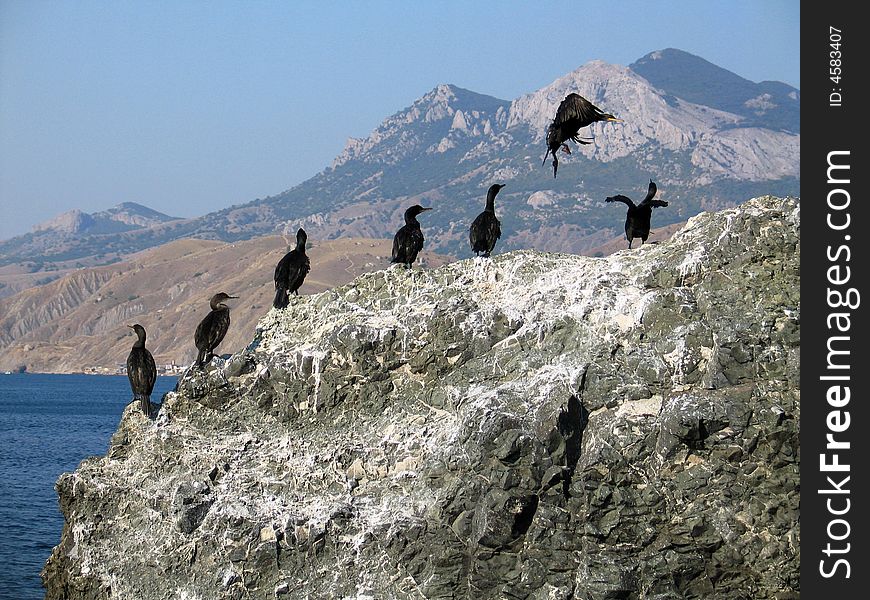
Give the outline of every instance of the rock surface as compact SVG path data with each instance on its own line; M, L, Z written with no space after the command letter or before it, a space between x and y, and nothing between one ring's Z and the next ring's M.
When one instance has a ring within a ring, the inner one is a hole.
M349 285L313 296L294 298L287 310L266 313L249 348L181 380L177 390L166 395L154 421L128 406L106 456L88 459L56 483L66 527L43 572L48 599L350 598L524 598L547 599L799 598L799 203L767 196L718 213L702 213L669 241L601 258L519 251L412 272L394 268L360 276Z

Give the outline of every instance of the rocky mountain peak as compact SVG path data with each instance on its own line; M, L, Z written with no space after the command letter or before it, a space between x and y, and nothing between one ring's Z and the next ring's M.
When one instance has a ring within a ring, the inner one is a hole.
M146 227L178 219L133 202L123 202L109 209L89 214L77 209L66 212L33 227L33 232L55 232L65 234L92 234L111 233Z
M800 133L800 98L798 90L781 82L766 81L755 83L699 57L678 49L670 48L650 53L629 66L629 68L668 93L690 102L729 112L744 117L741 127L760 127Z
M60 214L53 218L35 225L31 228L33 232L50 231L56 231L62 233L68 233L72 234L77 233L85 229L93 223L92 216L78 209L74 209Z
M512 102L506 128L525 126L532 131L536 141L545 138L547 128L552 121L560 102L571 92L578 93L601 107L605 102L605 93L608 82L615 82L615 78L623 78L627 69L598 60L594 60L570 72L538 90L520 97Z
M365 139L350 138L341 154L332 162L333 169L354 160L392 164L408 157L416 152L443 152L455 146L455 141L451 138L461 135L474 137L492 135L495 130L503 127L509 104L505 101L466 90L450 84L440 84L417 100L409 107L389 117Z
M104 211L92 214L95 219L103 218L137 227L145 227L179 219L134 202L122 202L114 207Z
M651 142L671 150L684 150L697 143L706 134L713 133L718 127L733 126L741 120L738 116L696 105L671 96L653 86L645 79L629 68L597 60L592 61L556 80L548 86L519 98L512 103L507 127L527 127L534 141L541 144L560 104L569 93L578 93L603 110L621 119L623 123L596 123L580 131L583 136L595 138L596 142L576 149L586 157L606 161L627 156Z

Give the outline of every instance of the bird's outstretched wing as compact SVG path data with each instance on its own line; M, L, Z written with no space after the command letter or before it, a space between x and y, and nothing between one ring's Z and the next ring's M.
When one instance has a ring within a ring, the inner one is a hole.
M634 202L629 198L623 195L617 195L615 196L607 197L604 202L610 203L615 201L623 203L630 207L635 207Z
M589 125L597 121L606 120L612 120L619 121L612 115L604 112L580 95L575 93L571 93L561 102L556 112L553 124L557 126L568 123L570 123L578 128Z
M650 181L647 194L643 201L641 202L640 206L663 207L668 206L668 202L659 200L653 200L653 199L657 192L657 188L655 183L651 180Z

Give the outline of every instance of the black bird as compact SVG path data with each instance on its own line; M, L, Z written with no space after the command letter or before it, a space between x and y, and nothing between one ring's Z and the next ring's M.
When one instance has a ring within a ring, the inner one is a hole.
M406 268L410 269L412 264L416 259L418 254L423 248L424 240L420 225L416 218L418 214L433 209L430 207L423 207L419 205L414 205L407 209L404 214L405 225L400 228L394 237L391 263L400 263L404 264Z
M127 373L134 399L140 401L140 406L145 416L150 416L150 396L153 390L157 376L157 371L154 359L149 350L145 348L146 331L140 324L128 325L134 331L138 338L133 345L126 362Z
M652 200L657 191L656 185L651 179L646 197L639 205L635 205L631 199L623 195L618 195L605 198L607 203L616 201L625 203L628 207L625 225L625 236L629 243L629 248L632 248L632 240L639 237L642 241L642 245L647 239L650 231L650 224L652 209L655 207L664 207L668 206L668 201Z
M545 162L548 155L552 154L553 158L552 164L555 179L558 167L557 151L561 148L570 155L570 149L565 142L571 140L580 144L591 144L590 140L579 138L579 129L598 121L607 121L622 122L612 114L605 113L586 99L575 93L569 93L559 106L553 121L549 126L547 133L547 149L542 166Z
M286 308L289 303L289 294L298 294L298 290L310 270L310 261L305 252L307 235L301 227L296 233L296 247L285 254L275 267L274 278L276 293L273 303L274 307L280 309Z
M195 363L198 368L203 368L213 357L213 351L224 339L230 324L230 316L229 307L223 303L226 299L238 298L221 292L214 295L210 300L211 312L204 317L197 327L195 333L195 343L199 352Z
M501 234L500 223L495 214L494 203L495 197L504 186L504 184L492 184L488 190L487 194L485 210L478 215L473 222L470 229L470 242L472 251L479 256L482 252L484 257L489 257L495 245Z

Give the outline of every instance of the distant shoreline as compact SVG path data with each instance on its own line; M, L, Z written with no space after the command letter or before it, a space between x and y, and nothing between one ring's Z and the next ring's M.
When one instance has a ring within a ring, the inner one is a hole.
M5 375L76 375L99 376L126 376L126 372L120 372L116 373L112 372L108 372L102 373L98 372L76 371L2 371L0 374ZM158 377L180 377L183 373L183 371L176 373L158 373Z

